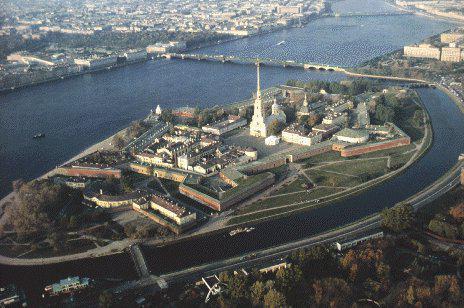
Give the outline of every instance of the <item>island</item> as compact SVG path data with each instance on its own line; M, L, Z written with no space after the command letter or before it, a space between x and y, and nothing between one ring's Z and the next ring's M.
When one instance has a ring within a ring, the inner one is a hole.
M46 177L27 183L17 181L13 183L16 197L6 208L6 217L2 227L7 236L1 239L3 243L11 241L18 244L2 246L2 256L23 259L48 257L50 262L64 260L77 254L84 256L115 253L138 241L155 244L231 227L230 236L254 230L243 225L260 220L274 218L322 206L369 188L401 172L425 153L432 140L432 132L427 113L414 89L359 79L331 82L290 80L285 84L262 90L260 84L260 64L257 62L257 90L252 98L226 106L203 109L186 107L171 110L156 106L145 119L133 123L90 151L52 170Z

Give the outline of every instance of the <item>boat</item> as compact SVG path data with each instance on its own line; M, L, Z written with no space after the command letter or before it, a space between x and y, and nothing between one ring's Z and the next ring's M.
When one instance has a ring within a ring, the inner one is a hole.
M279 46L285 43L285 41L282 41L278 43L277 42L276 46Z
M235 229L229 232L230 237L231 236L234 236L241 233L246 232L245 228L238 228L236 229Z
M89 278L81 278L78 276L70 277L63 279L56 283L48 285L44 288L44 292L41 297L52 296L50 297L68 294L72 294L86 289L91 286L92 280Z
M252 227L247 227L245 228L238 228L231 231L229 233L230 236L234 236L241 233L247 233L252 231L256 228Z
M43 133L39 133L35 135L34 134L33 139L35 139L44 138L45 136L45 134Z

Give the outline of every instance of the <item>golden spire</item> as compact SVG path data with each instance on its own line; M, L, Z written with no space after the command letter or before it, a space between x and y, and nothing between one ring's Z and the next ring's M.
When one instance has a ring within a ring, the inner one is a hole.
M257 70L257 96L256 94L257 99L260 99L261 97L260 80L260 65L259 61L256 62Z

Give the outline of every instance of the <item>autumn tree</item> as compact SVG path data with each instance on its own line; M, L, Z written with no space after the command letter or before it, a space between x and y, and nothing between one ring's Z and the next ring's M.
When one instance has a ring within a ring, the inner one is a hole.
M13 227L19 236L26 236L34 234L38 232L46 232L52 227L53 221L61 208L70 197L71 193L69 189L62 185L54 184L48 180L37 180L21 186L12 205L8 207L6 212Z
M264 283L260 281L257 281L251 286L250 291L250 297L252 305L257 306L259 306L263 301L264 296L266 293L266 288L265 283Z
M413 223L414 223L415 217L414 211L413 207L409 204L398 204L393 207L388 209L384 209L381 213L382 222L381 223L383 227L395 232L400 232L411 228Z
M264 305L265 307L276 308L286 307L287 305L285 295L280 292L272 288L267 293L264 297Z
M314 300L316 304L325 307L349 307L351 302L352 296L352 291L349 285L343 279L337 278L324 278L326 279L318 280L314 281L312 287L314 295Z
M239 274L234 275L229 278L228 285L228 291L231 299L238 305L244 305L248 303L249 297L249 281L246 275L242 273L237 273Z

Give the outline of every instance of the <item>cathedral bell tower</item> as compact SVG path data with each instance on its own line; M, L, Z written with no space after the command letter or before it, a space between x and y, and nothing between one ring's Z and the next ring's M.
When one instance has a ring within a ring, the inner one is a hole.
M256 98L254 104L254 111L251 123L250 124L250 135L257 137L267 137L267 131L265 123L265 117L262 98L261 96L260 81L260 65L257 61L257 87Z

